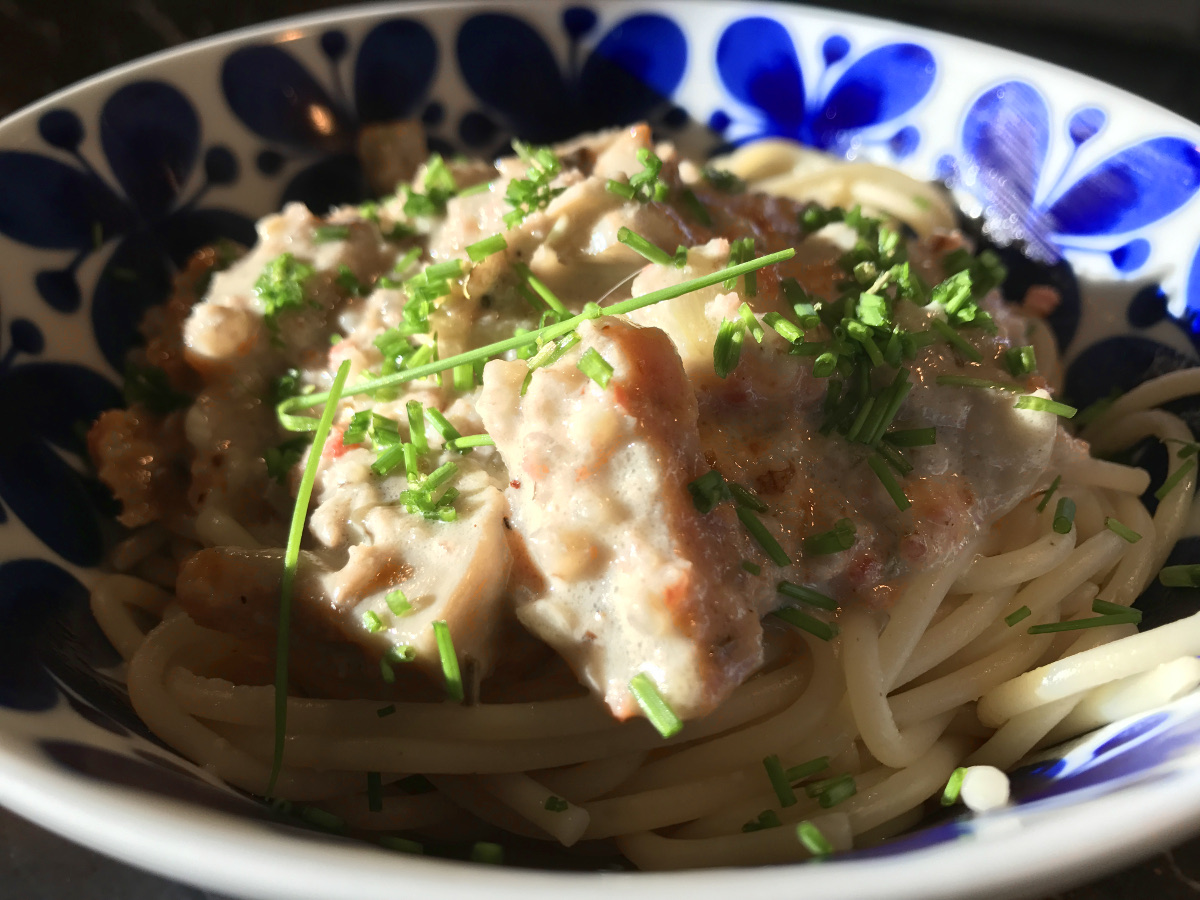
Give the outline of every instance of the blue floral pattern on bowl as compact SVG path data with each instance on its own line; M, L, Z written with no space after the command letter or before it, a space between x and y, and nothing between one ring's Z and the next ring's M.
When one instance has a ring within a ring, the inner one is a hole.
M1164 219L1190 201L1200 188L1200 152L1194 140L1173 136L1155 136L1133 143L1079 173L1075 164L1082 151L1108 123L1105 110L1091 105L1075 111L1062 128L1071 149L1055 175L1046 170L1053 133L1049 106L1041 91L1028 82L1013 80L985 90L968 109L963 120L959 151L939 158L936 174L953 187L961 187L980 199L985 226L992 238L1002 243L1021 241L1033 257L1053 261L1069 250L1107 253L1118 272L1133 272L1146 264L1151 244L1140 232ZM1090 244L1073 243L1078 239L1094 239Z
M520 16L495 11L471 16L459 30L455 45L461 74L485 109L465 114L459 124L459 137L471 148L497 150L497 138L514 136L538 143L558 141L586 132L648 119L654 124L678 127L686 121L686 114L669 100L682 82L689 54L684 28L669 16L655 13L634 14L615 23L587 53L581 43L597 29L598 17L589 7L571 7L564 10L559 23L568 42L566 67L560 66L555 53L540 31ZM508 78L495 78L497 71L517 73Z
M0 408L6 415L0 453L0 730L55 767L223 810L226 798L145 771L175 765L145 735L111 673L112 653L87 616L86 587L103 551L111 503L87 469L79 427L121 400L115 381L144 310L166 298L172 274L194 250L221 237L252 242L254 219L290 199L318 209L363 198L363 177L352 150L364 124L419 118L440 150L495 153L514 136L539 142L646 118L659 133L698 136L701 152L763 136L789 137L846 157L889 160L916 177L944 177L980 205L988 239L1023 241L1039 259L1029 263L1010 247L1012 300L1033 284L1053 284L1064 300L1050 321L1068 353L1066 393L1082 403L1197 359L1200 306L1200 129L1083 79L1038 71L1018 79L983 48L900 27L789 6L664 5L544 3L516 7L370 8L209 44L76 89L0 126L0 299ZM1054 806L1174 774L1178 755L1200 745L1200 704L1189 700L1099 736L1016 778L1013 811L1031 828ZM952 817L879 852L926 852L978 831L974 820ZM1196 611L1196 592L1153 587L1138 601L1150 625ZM1177 546L1170 562L1200 561L1200 537L1190 535ZM1161 482L1165 458L1142 446L1134 457ZM1183 400L1176 410L1200 430L1200 404ZM1087 274L1096 259L1104 263L1102 285Z
M321 212L336 204L366 200L366 187L355 151L355 139L360 125L409 118L419 111L427 127L439 123L442 111L436 103L425 105L440 62L438 46L428 28L413 19L397 18L378 23L363 39L354 58L354 91L352 101L344 89L339 65L351 49L345 32L334 28L320 33L318 45L329 70L330 91L287 50L275 43L251 44L226 56L221 71L222 90L230 109L245 126L270 143L256 157L259 170L272 175L282 170L286 154L303 158L307 163L284 187L280 202L300 201Z
M912 124L896 128L895 122L919 104L934 86L937 64L929 48L913 42L888 43L851 58L852 43L841 33L826 38L820 47L824 69L806 84L797 51L789 30L776 19L761 16L739 19L724 30L717 44L715 63L722 84L753 118L748 126L741 123L742 112L732 115L721 108L708 119L715 131L731 133L738 143L763 137L786 137L842 156L856 152L863 141L863 132L885 125L894 129L885 139L894 158L901 159L915 152L921 136Z
M97 119L102 153L120 188L114 188L81 150L87 132L79 115L66 108L51 109L38 119L39 134L54 154L11 150L0 152L0 233L31 248L73 251L66 268L38 270L34 281L41 298L57 312L71 314L80 308L82 296L77 275L82 262L117 240L94 287L91 315L100 348L113 368L122 369L144 311L167 298L172 271L198 249L224 236L245 242L253 241L253 220L232 211L200 205L210 186L231 184L238 179L238 162L229 149L217 143L203 152L203 182L188 197L182 194L199 157L202 119L184 92L166 82L145 80L124 85L107 99Z

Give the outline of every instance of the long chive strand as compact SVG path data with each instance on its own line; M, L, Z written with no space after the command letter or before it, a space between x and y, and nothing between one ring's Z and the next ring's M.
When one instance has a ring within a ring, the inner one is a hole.
M597 307L563 321L459 354L381 377L363 379L344 392L343 397L360 395L401 384L445 371L457 365L488 359L510 350L536 343L551 341L572 331L584 321L606 315L622 315L711 286L731 277L735 277L789 259L795 255L794 247L783 250L720 270L711 274L660 289L602 309ZM290 398L277 405L278 418L285 429L298 432L311 431L316 427L312 417L295 415L296 411L316 406L325 402L330 394L324 392Z
M271 771L266 791L267 797L273 794L282 766L287 720L287 697L289 664L291 605L297 571L300 546L317 471L324 445L329 433L350 368L350 360L344 360L339 367L325 401L324 409L316 427L313 444L297 492L285 552L281 586L276 648L274 722L274 743Z

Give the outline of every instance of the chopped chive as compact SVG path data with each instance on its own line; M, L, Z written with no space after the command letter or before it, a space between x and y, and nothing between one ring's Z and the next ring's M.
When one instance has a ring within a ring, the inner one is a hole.
M195 398L188 394L177 391L172 387L165 371L159 367L151 365L141 366L131 362L126 364L123 392L126 405L140 403L153 413L161 415L189 406ZM284 376L280 379L281 384L275 393L286 396L289 388L294 389L299 375L297 371L294 377Z
M420 472L418 462L418 455L417 448L410 442L405 442L401 447L407 482L410 488L415 487L420 480Z
M1161 584L1168 587L1200 587L1200 565L1194 564L1184 564L1165 567L1159 571L1158 578Z
M962 356L971 361L978 362L982 361L982 356L978 350L966 340L950 325L941 319L933 318L930 322L931 328L935 331L952 347L960 352Z
M613 366L609 363L593 348L588 348L577 363L577 368L603 389L607 388L614 371Z
M274 743L271 769L266 792L267 797L272 795L282 767L287 717L288 660L290 644L291 605L298 565L300 546L321 454L315 448L324 448L350 368L350 360L344 360L338 368L314 434L314 452L310 452L297 491L285 550L278 616L274 687Z
M459 451L482 446L495 446L495 440L488 434L483 433L479 434L462 436L449 441L445 444L446 449Z
M660 248L641 235L622 225L618 230L617 240L629 247L650 262L662 265L675 265L676 261L673 256Z
M383 807L382 794L382 787L381 772L367 772L367 786L368 806L369 812L381 812Z
M1126 613L1095 616L1090 618L1032 626L1027 630L1030 635L1053 633L1094 628L1122 624L1136 624L1140 621L1141 615L1137 610L1127 610Z
M777 591L785 596L798 600L812 606L827 610L837 610L837 601L807 586L795 584L789 581L783 580L777 584Z
M750 574L756 576L760 575L762 571L761 566L749 560L742 560L741 564L741 568Z
M878 454L900 475L906 475L913 471L914 467L901 452L889 444L881 442L876 449Z
M607 191L626 200L633 200L636 192L635 188L627 183L612 179L608 179L605 186Z
M363 297L367 292L367 288L348 265L344 264L339 264L335 281L349 296L356 297Z
M794 806L798 801L778 756L773 754L763 759L763 764L771 784L782 807Z
M462 392L468 392L474 389L475 385L474 372L474 367L470 364L462 364L454 367L452 371L452 384L455 390Z
M958 386L985 389L994 389L1015 392L1020 392L1026 389L1022 386L1014 383L997 381L966 376L948 375L938 375L935 380L938 385Z
M729 482L728 487L734 501L737 505L745 507L757 512L767 512L768 506L750 490L734 482Z
M871 456L867 461L869 466L876 475L878 479L899 510L904 511L910 507L911 503L889 469L888 464L881 456Z
M680 196L692 217L702 225L706 227L711 227L713 223L711 216L707 208L691 189L686 188L681 191Z
M424 413L435 430L446 442L460 438L461 434L457 430L449 421L442 412L433 407L426 407Z
M847 774L829 780L822 791L816 795L819 805L823 808L831 808L857 794L857 785L853 776Z
M825 622L798 609L790 607L783 607L776 610L771 614L790 624L807 632L824 641L830 641L837 635L839 630L835 624Z
M1040 513L1045 510L1050 500L1057 490L1062 480L1062 475L1057 475L1051 483L1049 487L1043 494L1042 500L1037 504L1036 511Z
M702 514L708 514L721 502L732 499L732 495L720 472L714 469L689 483L687 488L692 497L696 510Z
M552 311L561 316L568 315L568 311L559 299L532 271L525 263L515 263L514 269L548 306Z
M554 795L550 795L544 803L544 809L553 812L563 812L569 809L570 804L566 800Z
M316 807L308 806L300 810L299 817L310 824L321 829L333 832L343 832L346 828L345 821L338 816Z
M349 236L350 230L348 225L322 225L314 228L313 237L314 243L325 243L337 241L345 241Z
M833 847L816 825L806 820L799 823L796 827L797 840L815 857L819 858L828 856L833 853Z
M1063 496L1058 502L1056 508L1052 525L1054 532L1061 534L1068 534L1073 528L1076 505L1072 499Z
M746 189L746 182L739 177L728 171L707 167L702 170L702 177L713 187L726 193L743 193Z
M776 827L781 827L782 823L778 815L774 810L768 809L762 811L757 818L744 824L741 829L743 833L749 833Z
M1106 527L1131 544L1140 541L1142 536L1125 525L1116 519L1111 517L1106 517L1104 523Z
M910 380L911 372L908 368L900 367L897 372L892 382L886 390L886 402L881 405L877 420L862 440L873 446L878 445L884 434L894 421L913 386Z
M456 258L430 265L423 271L427 284L448 279L462 277L462 261Z
M951 774L941 796L940 803L943 807L948 807L953 805L958 801L964 779L967 771L965 767L958 767Z
M1073 421L1081 428L1100 418L1110 409L1123 392L1114 387L1107 396L1096 400L1080 411Z
M670 738L679 732L683 726L682 722L663 698L651 677L645 673L639 673L631 679L629 687L635 699L647 718L663 738Z
M900 448L906 448L935 445L937 441L936 436L936 427L927 427L896 430L885 433L883 439L893 446Z
M1190 458L1182 465L1171 474L1154 494L1155 498L1160 501L1164 499L1180 482L1188 474L1196 467L1197 462L1195 458Z
M454 647L449 628L446 622L440 620L432 623L442 667L446 690L449 697L453 700L460 703L464 701L464 692L459 663Z
M385 594L385 602L392 613L398 617L403 617L413 613L413 607L401 589L395 589Z
M753 311L747 303L743 302L738 309L739 315L747 330L757 343L761 343L764 335L764 329L755 316Z
M466 253L472 262L478 263L496 253L507 249L507 242L502 234L495 234L466 246Z
M1005 353L1005 363L1010 373L1016 377L1032 374L1036 370L1037 366L1034 348L1029 345L1009 348Z
M388 685L395 683L395 675L394 671L386 659L381 658L379 663L381 679Z
M827 377L833 374L836 368L838 359L836 354L832 352L826 351L817 356L813 364L812 373L814 377L822 378Z
M472 196L490 191L492 186L492 182L484 181L465 187L458 191L457 195L459 198Z
M395 645L387 650L385 654L385 659L392 663L405 664L413 662L416 658L416 652L410 645Z
M856 540L856 531L854 523L848 517L839 520L831 530L804 538L802 544L804 553L811 555L824 555L843 551L851 548Z
M1141 611L1097 598L1093 600L1092 607L1092 611L1098 614L1107 615L1136 615L1140 622L1141 616Z
M385 477L389 474L406 460L406 452L405 448L412 445L406 444L399 444L386 448L370 466L372 472L381 477Z
M400 241L416 235L416 230L412 227L404 223L396 222L386 231L381 231L382 236L387 240L392 241Z
M807 797L814 798L846 776L843 775L835 775L812 782L804 786L804 791Z
M1077 411L1075 407L1045 398L1031 395L1025 395L1018 398L1014 408L1037 411L1048 412L1068 419L1074 417Z
M719 378L724 379L735 369L740 358L741 350L744 339L744 324L740 319L736 320L723 319L714 342L714 369Z
M399 837L384 835L377 838L379 844L386 848L401 852L419 855L424 853L424 846L418 842Z
M452 462L447 462L435 469L430 475L426 477L422 483L422 488L428 492L432 492L454 477L458 471L458 466Z
M375 711L378 718L385 718L396 713L397 711L395 704L389 704L379 708Z
M504 851L501 845L490 842L479 841L474 843L470 852L470 861L494 865L502 865L504 861Z
M795 783L820 772L828 768L830 764L830 756L822 756L787 769L785 773L787 778L790 783Z
M751 509L738 505L736 509L736 514L743 525L763 550L772 560L776 565L781 567L791 565L791 560L779 544Z
M533 373L538 369L552 365L560 359L581 340L578 332L571 332L554 342L548 342L531 357L527 364L529 369L522 383L519 394L524 396L532 382Z
M773 311L765 314L764 319L765 324L777 332L782 338L790 343L795 343L803 337L803 333L799 327L778 313Z
M1012 627L1030 616L1032 612L1028 606L1023 606L1004 618L1005 625Z
M375 612L368 610L362 614L363 627L370 633L377 633L383 630L384 626L380 618Z
M422 404L416 400L409 400L406 405L406 409L410 434L410 440L417 453L422 455L427 452L429 448L425 428L424 409Z

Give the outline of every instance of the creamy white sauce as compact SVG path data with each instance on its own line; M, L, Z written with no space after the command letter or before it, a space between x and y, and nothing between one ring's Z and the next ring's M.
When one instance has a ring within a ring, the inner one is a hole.
M941 372L1009 380L999 354L1024 332L1020 321L993 302L999 335L968 334L985 355L983 364L967 367L941 342L925 348L911 364L915 386L896 420L901 427L938 426L938 444L910 451L912 511L900 513L864 462L867 449L819 432L826 382L769 327L761 344L747 336L738 368L725 380L713 372L713 343L719 325L747 301L758 318L783 309L776 276L763 271L756 296L719 284L640 311L625 320L581 326L581 344L557 363L535 372L523 397L527 365L510 354L485 366L481 387L457 392L450 373L404 385L391 397L350 396L341 404L318 470L307 536L321 572L311 602L335 631L377 655L404 644L433 677L441 671L431 623L447 621L459 655L486 671L497 658L499 623L514 618L561 653L584 683L622 717L636 713L628 679L645 671L681 716L703 715L762 663L760 618L779 602L774 585L783 578L830 593L843 603L887 604L889 594L911 570L941 563L1032 491L1049 466L1059 428L1050 414L1013 410L1011 395L935 384ZM435 262L461 258L464 267L414 343L436 345L441 359L539 324L515 266L525 264L574 312L591 300L613 301L715 271L728 263L729 238L751 233L763 247L800 244L788 271L818 295L829 295L847 231L832 229L799 242L793 204L774 198L705 194L723 228L705 230L669 204L628 202L605 188L641 170L637 152L651 147L647 128L640 126L582 139L558 148L564 163L551 203L505 231L506 184L525 175L525 164L505 158L492 173L474 164L471 179L490 178L488 189L448 201L445 215L408 220L401 196L382 203L375 218L346 207L321 220L296 203L260 222L256 247L219 275L184 325L184 346L208 385L186 419L187 439L195 451L193 504L202 511L201 539L243 530L260 544L278 546L289 494L268 479L262 455L285 438L266 396L275 377L294 367L310 390L325 390L342 359L351 360L350 384L381 369L377 336L402 322L406 292L386 285L352 297L338 281L347 270L365 286L384 275L400 280ZM396 421L401 438L408 439L407 401L440 410L461 434L491 433L498 447L451 453L431 426L423 473L454 461L455 522L427 521L400 502L408 486L403 465L383 478L371 472L372 449L341 447L341 435L354 412L369 410ZM692 506L685 484L711 467L759 493L769 508L760 518L795 563L777 568L739 525L729 504L703 517ZM254 284L282 252L313 268L304 307L279 314L270 328ZM806 558L801 541L844 516L856 521L858 543L846 553ZM650 265L616 238L628 226L665 250L689 245L686 267ZM575 366L586 349L596 349L614 368L612 384L604 390ZM475 265L465 258L468 245L503 231L508 248ZM250 495L267 499L260 521L235 521L235 498ZM901 325L919 331L940 310L900 303ZM936 282L936 254L914 246L913 265ZM664 180L680 183L674 150L659 146ZM346 240L316 241L317 225L348 225ZM676 383L679 395L654 407L637 398ZM386 597L399 588L414 608L409 615L393 615ZM401 273L391 271L412 247L421 247L421 260ZM417 233L397 242L383 237L399 221ZM752 577L743 560L764 570Z

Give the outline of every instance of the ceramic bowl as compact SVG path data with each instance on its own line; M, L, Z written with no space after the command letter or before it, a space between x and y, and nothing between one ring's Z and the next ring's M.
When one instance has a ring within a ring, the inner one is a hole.
M1200 128L1112 87L1018 55L896 24L785 4L546 1L537 3L382 4L272 24L192 44L92 78L0 122L0 545L0 803L77 841L159 873L231 894L297 900L351 896L552 898L788 896L815 898L927 898L1053 890L1180 839L1200 821L1200 697L1110 727L1015 774L1013 804L988 816L945 818L883 848L813 865L668 874L552 873L406 856L283 824L162 746L137 721L112 670L117 658L89 617L85 594L111 534L112 503L84 463L81 429L103 409L120 403L121 364L143 311L166 298L172 273L193 251L223 236L249 242L254 219L296 198L318 209L365 196L354 147L360 125L398 118L421 118L436 148L495 154L515 135L540 143L642 118L701 158L758 136L787 136L845 157L881 161L922 178L943 178L994 242L1023 241L1034 261L1008 250L1013 297L1037 282L1057 286L1064 300L1050 320L1067 358L1066 395L1080 405L1163 371L1195 363L1200 292ZM1196 610L1196 594L1153 588L1139 603L1150 626ZM1187 536L1171 562L1200 561L1200 537ZM1150 450L1141 461L1161 478L1163 459ZM1180 411L1200 426L1200 410L1183 403Z

